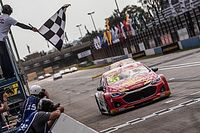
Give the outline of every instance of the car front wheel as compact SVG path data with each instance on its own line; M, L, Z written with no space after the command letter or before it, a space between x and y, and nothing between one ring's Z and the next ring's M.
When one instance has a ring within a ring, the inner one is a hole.
M95 99L98 106L98 108L101 114L103 114L103 112L100 106L98 99L97 98L95 94Z

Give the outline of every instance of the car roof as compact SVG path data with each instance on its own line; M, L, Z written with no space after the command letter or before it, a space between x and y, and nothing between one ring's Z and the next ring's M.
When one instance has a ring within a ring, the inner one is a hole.
M135 63L130 63L122 66L120 67L114 68L104 73L103 72L103 76L109 75L110 73L114 73L121 69L129 67L133 68L139 66L143 65L143 63L139 62L133 62Z
M123 66L124 65L136 62L136 61L131 58L126 58L128 59L121 60L114 63L109 66L109 70L119 67Z

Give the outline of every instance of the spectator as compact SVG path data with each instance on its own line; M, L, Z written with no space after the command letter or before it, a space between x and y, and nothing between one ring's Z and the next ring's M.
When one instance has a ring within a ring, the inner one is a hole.
M2 14L0 16L0 62L1 60L0 64L3 72L3 76L5 79L14 77L14 71L12 65L11 58L10 60L9 52L8 52L5 40L7 37L9 32L12 25L20 27L24 29L33 30L31 31L37 32L38 30L36 28L32 27L29 26L19 22L10 16L11 15L13 11L10 5L3 5L2 10Z
M38 105L38 111L33 112L25 121L21 124L16 132L17 133L46 133L50 132L50 129L55 120L60 116L63 111L64 113L64 108L59 106L60 107L55 107L53 103L50 99L42 98L44 99L41 99Z
M6 97L8 97L6 93L4 93L3 96L3 103L1 104L0 111L1 114L0 119L0 133L2 133L2 128L4 121L2 117L2 113L7 111L8 109L8 103L7 102L8 98Z

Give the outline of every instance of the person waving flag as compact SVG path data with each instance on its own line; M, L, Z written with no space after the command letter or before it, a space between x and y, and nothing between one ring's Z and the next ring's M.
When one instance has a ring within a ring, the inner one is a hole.
M53 45L54 45L60 52L63 44L64 38L64 32L66 20L65 10L66 12L67 7L72 6L69 4L67 4L63 6L50 18L38 29L38 32L48 41Z

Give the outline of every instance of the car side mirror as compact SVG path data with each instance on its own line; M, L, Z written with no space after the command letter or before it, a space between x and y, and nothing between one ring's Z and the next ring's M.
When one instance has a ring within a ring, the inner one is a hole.
M104 91L104 87L102 86L101 86L97 88L97 91Z
M155 67L150 69L153 70L151 71L157 72L158 70L159 69Z

